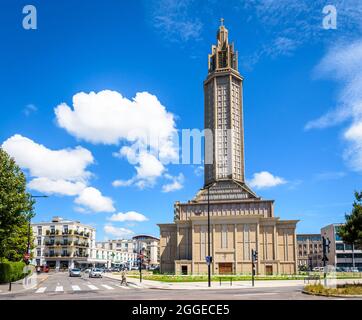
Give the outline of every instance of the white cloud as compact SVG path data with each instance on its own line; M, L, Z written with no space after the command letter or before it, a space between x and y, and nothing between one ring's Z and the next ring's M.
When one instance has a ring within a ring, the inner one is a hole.
M117 145L121 142L127 142L131 144L124 146L113 156L127 159L129 163L135 166L136 175L128 180L117 180L113 182L113 186L125 186L134 184L141 188L152 186L165 170L164 164L178 161L177 131L175 125L174 115L166 110L156 97L146 92L137 93L135 98L131 100L124 98L119 92L105 90L100 92L80 93L74 95L72 108L64 103L55 108L57 123L68 132L78 138L94 143L113 144Z
M262 171L262 172L254 174L252 180L249 181L250 186L257 189L261 189L274 187L286 183L286 180L280 177L272 175L272 174L266 171Z
M186 0L162 0L148 4L150 7L151 17L150 21L153 25L168 41L177 42L183 42L201 40L201 34L203 25L199 18L195 13L193 4L199 5L198 1Z
M104 232L109 235L120 239L127 238L131 237L134 233L132 230L120 227L121 228L114 227L114 226L110 224L106 224L104 227Z
M73 149L50 150L44 146L18 134L16 134L8 139L2 144L2 148L13 157L15 158L18 165L30 171L31 176L44 177L55 180L60 179L65 179L71 181L85 180L91 175L90 172L86 171L86 167L94 162L91 152L79 146Z
M348 128L343 132L343 137L347 144L343 157L352 170L362 172L362 63L362 39L348 44L339 44L331 48L317 67L315 72L320 77L330 77L339 82L341 88L338 95L337 104L335 108L319 118L311 121L306 124L306 129L323 129L343 122L350 121Z
M197 166L194 170L195 175L198 176L202 176L204 173L204 166Z
M148 218L142 214L139 213L134 211L128 211L130 212L123 213L119 212L121 213L114 214L109 218L107 219L110 221L117 222L134 221L139 222L143 222L148 220Z
M86 188L86 184L79 182L73 182L61 179L57 180L53 180L45 177L35 178L28 184L29 189L36 190L48 194L57 194L69 196L73 196L77 195L81 192Z
M84 206L95 212L114 212L115 210L112 199L108 197L103 196L101 192L97 189L92 187L87 187L87 188L83 190L75 200L76 204Z
M91 91L89 94L82 92L73 96L73 109L63 102L55 108L57 123L68 132L78 138L94 143L113 144L117 144L122 141L127 141L133 143L137 142L142 146L150 146L155 149L159 150L160 156L165 159L175 158L177 154L173 144L173 136L176 132L174 117L172 113L168 112L155 96L147 92L137 93L135 98L129 100L116 91L105 90L97 93Z
M28 116L33 113L34 113L39 109L33 104L28 104L28 106L27 104L23 110L23 113L27 116Z
M162 187L162 191L166 193L175 191L179 190L183 188L184 176L181 172L178 176L172 176L168 174L165 175L166 178L172 181L171 183L163 185Z
M28 185L29 188L46 194L52 194L70 196L78 196L75 200L77 204L85 206L87 208L77 208L78 213L81 210L85 211L90 210L94 212L114 212L115 210L111 199L102 195L100 191L92 187L88 187L88 182L92 174L86 170L89 165L94 163L94 159L90 151L79 146L73 149L52 150L27 138L17 134L9 138L2 144L2 148L13 157L21 168L28 170L32 179Z

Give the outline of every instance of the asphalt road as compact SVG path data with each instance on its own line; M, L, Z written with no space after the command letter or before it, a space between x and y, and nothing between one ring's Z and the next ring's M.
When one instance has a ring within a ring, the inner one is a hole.
M119 280L110 279L105 277L101 278L89 278L87 274L79 278L73 277L69 277L67 273L50 273L48 278L34 288L24 292L7 294L0 295L0 300L75 300L84 299L88 300L92 299L103 300L198 300L276 300L307 300L326 299L331 300L332 298L319 297L303 294L301 291L302 287L295 286L287 287L254 288L228 289L180 290L145 289L137 287L137 280L131 279L128 287L121 286ZM341 298L334 298L337 300L344 300Z

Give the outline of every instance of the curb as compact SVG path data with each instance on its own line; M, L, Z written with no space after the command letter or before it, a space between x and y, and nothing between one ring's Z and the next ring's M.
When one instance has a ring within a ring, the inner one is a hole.
M303 290L302 289L302 293L309 295L318 296L328 297L345 298L361 298L362 300L362 295L337 295L331 294L333 295L327 295L319 293L313 293Z
M49 275L46 276L46 277L38 282L37 285L31 288L21 290L17 291L12 291L0 292L0 295L11 295L21 293L27 292L26 291L31 289L38 288L41 283L42 283L49 278ZM23 280L22 278L21 282Z

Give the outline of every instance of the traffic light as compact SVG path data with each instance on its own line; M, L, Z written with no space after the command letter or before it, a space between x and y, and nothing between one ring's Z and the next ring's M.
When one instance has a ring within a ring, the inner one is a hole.
M257 250L252 249L252 258L253 262L259 261L258 260L258 254Z
M327 238L327 244L326 242L328 253L330 253L330 246L331 242L329 238Z

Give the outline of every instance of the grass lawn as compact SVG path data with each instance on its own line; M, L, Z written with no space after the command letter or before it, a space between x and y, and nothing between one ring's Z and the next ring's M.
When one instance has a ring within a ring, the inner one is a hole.
M163 282L203 282L208 281L207 275L181 275L159 274L152 274L148 272L142 272L142 278L146 280L151 280ZM308 275L304 273L303 274L293 275L270 275L272 276L259 275L255 276L255 281L262 280L302 280ZM251 281L252 278L251 275L213 275L211 279L213 282L226 281L230 281L231 278L233 282L234 281ZM362 278L362 273L352 274L338 274L336 278L341 279ZM139 272L132 273L128 273L128 277L133 278L139 278ZM315 274L319 274L321 279L323 279L323 273L313 273Z
M151 280L165 282L204 282L208 281L207 275L193 275L195 276L187 275L143 275L142 278L146 280ZM251 281L251 275L232 275L228 276L212 276L211 279L214 282L225 281L229 282L232 278L232 281ZM296 276L290 275L292 276L256 276L254 280L296 280L303 279L305 276ZM140 275L129 275L129 277L134 278L138 278Z
M320 284L316 285L308 285L303 289L306 291L310 293L316 294L320 294L328 296L333 295L362 295L362 284L355 284L357 283L353 284L338 285L337 288L332 288L324 287L324 286Z

